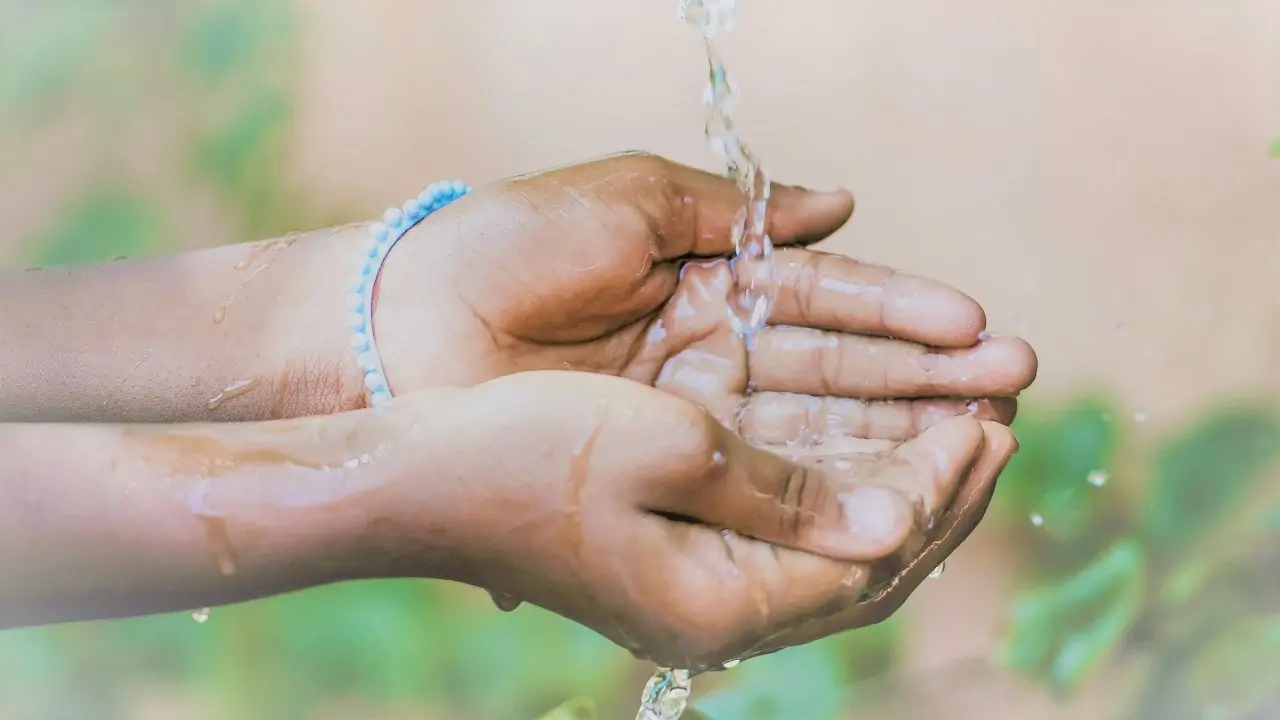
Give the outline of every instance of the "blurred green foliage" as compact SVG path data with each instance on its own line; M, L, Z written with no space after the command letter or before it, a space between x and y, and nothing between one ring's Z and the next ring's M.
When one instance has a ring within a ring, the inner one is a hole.
M1154 446L1147 467L1130 463L1123 471L1139 476L1122 487L1142 489L1138 496L1124 497L1111 485L1096 487L1087 481L1091 470L1109 468L1125 441L1113 410L1093 399L1076 402L1051 413L1024 415L1016 425L1024 445L1002 480L996 511L1020 528L1029 590L1015 601L1003 653L1005 663L1065 694L1122 652L1151 659L1149 677L1132 713L1138 718L1249 718L1280 701L1280 531L1274 520L1280 501L1276 462L1280 459L1280 419L1273 410L1241 404L1210 410Z
M1217 407L1149 449L1128 436L1105 399L1085 396L1060 408L1025 411L1017 425L1023 448L1003 478L989 523L1008 525L1017 536L1026 591L1011 602L1003 656L1009 666L1065 694L1111 663L1144 658L1149 671L1131 709L1134 717L1170 720L1186 717L1246 718L1280 698L1280 487L1274 471L1280 431L1274 412L1245 406ZM366 717L403 710L418 718L583 720L626 715L638 697L646 670L597 635L535 607L500 614L479 591L440 584L400 581L339 585L215 611L203 625L184 614L0 634L0 718L131 717L141 697L169 698L167 717L309 719L342 701L356 708L343 717ZM161 5L142 0L0 0L0 162L6 138L37 131L46 120L69 109L96 117L101 147L108 150L121 124L136 121L130 105L159 92L164 104L186 109L170 119L184 149L161 174L212 191L249 239L316 224L316 215L290 185L285 169L294 115L298 17L290 0L217 0ZM824 720L858 705L856 683L897 667L908 617L748 662L728 673L698 679L694 716L721 720ZM104 150L97 173L29 244L31 259L42 264L76 263L166 249L179 226L167 201L118 167L119 159ZM1086 480L1096 470L1107 470L1113 480L1099 488Z

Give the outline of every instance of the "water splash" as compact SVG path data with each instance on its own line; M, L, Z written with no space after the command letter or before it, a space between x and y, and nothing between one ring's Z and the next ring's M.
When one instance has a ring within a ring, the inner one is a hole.
M691 689L691 679L689 671L660 667L646 685L641 701L641 706L634 720L678 720L686 709Z
M194 621L199 624L203 624L209 619L211 612L210 608L200 608L191 612L191 616Z
M733 113L738 97L738 91L715 46L713 38L733 26L736 10L736 0L680 0L679 17L697 30L702 37L708 66L708 83L703 99L708 108L705 132L709 145L724 160L727 173L744 195L744 205L734 216L730 229L734 250L731 262L733 281L726 304L729 323L735 332L749 343L765 325L772 310L776 291L776 271L771 240L767 233L767 214L772 185L767 174L736 128Z

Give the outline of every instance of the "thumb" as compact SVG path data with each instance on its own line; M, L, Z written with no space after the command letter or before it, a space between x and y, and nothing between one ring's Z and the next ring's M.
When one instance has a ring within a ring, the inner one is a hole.
M683 492L670 493L668 506L652 509L690 518L764 541L848 562L868 562L894 554L912 535L925 532L932 516L947 503L981 451L984 437L980 423L966 417L938 424L888 455L843 456L835 462L799 463L751 446L725 429L723 462L720 468L690 482Z
M656 235L659 254L664 261L693 255L707 257L725 255L734 251L732 232L735 216L744 206L743 194L732 180L649 154L627 154L597 163L598 170L617 176L616 162L626 166L628 176L644 180L644 184L633 187L638 193L631 198ZM774 184L771 189L766 220L766 232L776 246L812 244L826 238L845 224L854 211L854 197L847 191L817 192L794 186Z

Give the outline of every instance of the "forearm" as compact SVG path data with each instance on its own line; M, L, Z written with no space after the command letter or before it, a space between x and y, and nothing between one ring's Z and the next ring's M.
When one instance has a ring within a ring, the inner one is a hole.
M393 407L378 413L367 411L265 424L196 424L174 427L143 425L0 425L0 627L128 616L214 606L351 578L402 576L447 576L442 558L450 554L445 536L435 534L443 517L415 511L411 519L421 527L411 532L404 521L405 498L429 493L428 508L448 508L449 483L430 485L436 453L448 454L443 415L406 418Z
M294 238L92 265L0 274L0 422L143 422L256 420L326 413L363 406L364 400L345 329L347 281L362 232L354 228L312 233Z

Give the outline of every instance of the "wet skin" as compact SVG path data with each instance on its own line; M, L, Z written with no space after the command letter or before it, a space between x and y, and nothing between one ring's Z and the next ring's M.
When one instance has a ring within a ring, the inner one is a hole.
M0 607L6 624L187 609L348 578L410 575L460 580L548 608L594 628L634 652L669 665L700 669L877 621L888 615L975 526L1016 443L1006 427L1036 370L1035 355L1021 339L985 335L985 313L970 297L940 284L808 248L849 219L852 197L777 187L769 218L782 280L775 317L748 353L724 320L729 221L741 200L728 181L650 156L630 154L486 186L429 218L395 248L379 282L374 324L391 385L400 397L384 414L361 411L301 420L140 429L0 425L0 441L16 464L2 490L44 508L47 523L16 514L0 523L0 558L11 560ZM227 265L190 288L198 303L167 308L181 332L108 340L140 389L131 403L124 380L95 369L93 353L70 354L72 377L55 419L174 419L260 420L357 408L360 379L338 324L339 286L362 234L352 229L250 248L262 270L245 269L243 249L218 248L174 263ZM85 311L81 345L122 316L114 301L152 307L140 278L165 271L161 258L135 266L127 261L49 286L74 299L75 287L121 288ZM72 434L99 448L49 465L32 448L63 446ZM19 355L0 364L5 376L42 366ZM193 357L216 368L215 390L202 386ZM149 528L127 554L119 541L134 527ZM20 393L18 416L40 418L41 409ZM49 575L53 567L79 572L79 588ZM97 504L97 496L125 482L137 489ZM46 562L19 550L49 547ZM282 326L290 344L269 344Z

